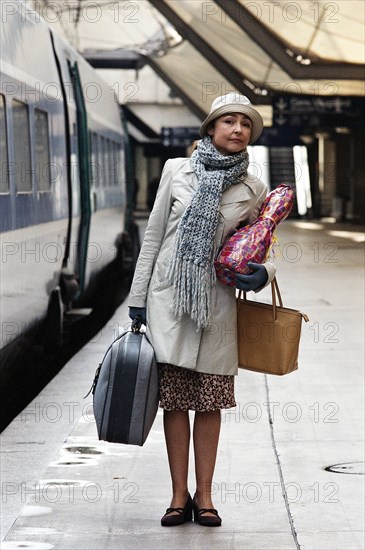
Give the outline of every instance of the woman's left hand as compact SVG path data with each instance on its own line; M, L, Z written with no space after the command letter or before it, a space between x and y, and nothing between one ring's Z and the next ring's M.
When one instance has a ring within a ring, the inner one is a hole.
M255 291L265 286L268 279L268 273L263 265L252 262L248 262L247 266L254 272L246 275L236 274L236 288L246 292L251 291Z

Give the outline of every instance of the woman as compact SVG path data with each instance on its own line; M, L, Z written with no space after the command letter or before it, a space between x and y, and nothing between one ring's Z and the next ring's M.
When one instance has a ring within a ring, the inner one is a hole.
M139 313L146 324L148 337L154 348L159 369L160 406L164 409L164 429L172 483L173 494L170 506L160 521L163 526L179 525L191 519L194 511L194 521L207 526L220 526L221 520L211 498L211 489L220 429L220 409L235 407L234 390L234 377L237 373L236 313L235 289L216 281L213 262L223 242L240 226L250 223L256 219L267 192L265 184L247 172L249 160L246 146L258 138L263 128L262 118L245 96L231 93L215 99L210 112L200 128L202 139L190 158L169 159L165 164L154 207L151 213L136 268L130 295L130 316L133 320ZM271 263L251 264L252 274L238 276L240 290L260 290L274 278L275 268ZM195 410L193 440L195 460L196 488L194 499L190 497L187 484L190 435L189 410Z

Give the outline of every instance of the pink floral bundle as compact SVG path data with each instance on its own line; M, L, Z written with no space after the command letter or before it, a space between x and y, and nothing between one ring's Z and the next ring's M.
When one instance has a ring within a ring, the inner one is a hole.
M251 272L246 263L251 262L262 263L267 257L273 238L273 233L278 223L286 218L292 209L294 193L292 188L282 183L267 196L261 208L259 216L253 223L242 228L232 235L224 244L215 262L215 266L217 277L221 282L229 286L236 286L236 273L247 274Z

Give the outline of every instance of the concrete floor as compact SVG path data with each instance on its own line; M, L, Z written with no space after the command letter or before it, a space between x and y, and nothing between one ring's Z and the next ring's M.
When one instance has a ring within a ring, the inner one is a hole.
M311 320L303 325L299 370L285 377L270 377L242 370L236 379L236 409L223 411L221 437L214 483L214 503L223 519L223 527L211 529L192 524L171 528L160 527L160 518L169 504L170 486L160 411L144 448L98 442L89 396L83 399L91 384L95 370L118 326L128 322L127 307L123 304L101 332L71 360L41 393L12 423L1 435L2 527L2 549L17 548L95 550L140 548L145 549L330 550L359 550L364 548L363 527L364 509L364 425L363 389L364 375L364 237L358 228L328 224L290 221L280 226L275 247L279 283L285 305L305 312ZM191 456L190 489L194 492L193 460ZM269 291L264 289L259 299L269 299ZM337 473L324 470L336 464Z

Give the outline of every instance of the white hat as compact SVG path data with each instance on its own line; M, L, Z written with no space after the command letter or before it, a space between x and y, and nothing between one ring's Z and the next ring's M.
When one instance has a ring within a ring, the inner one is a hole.
M258 111L251 106L251 103L247 97L236 93L232 92L219 97L218 97L213 101L210 112L202 124L200 130L200 135L203 137L207 135L207 128L210 122L222 115L229 113L241 113L247 115L250 119L252 123L251 135L249 143L256 141L262 132L264 124L261 116Z

